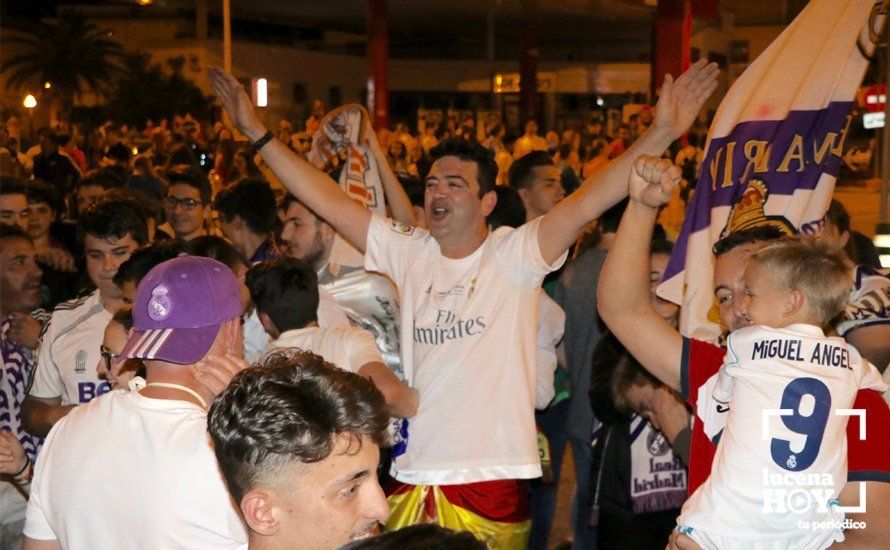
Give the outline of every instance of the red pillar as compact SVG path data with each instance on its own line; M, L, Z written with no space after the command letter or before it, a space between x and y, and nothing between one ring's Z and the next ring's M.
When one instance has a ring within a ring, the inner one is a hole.
M369 0L370 10L369 38L368 42L371 79L373 93L369 93L369 108L374 128L378 130L388 127L389 119L388 58L387 0Z
M659 0L655 28L655 34L652 44L652 64L651 97L654 98L664 79L665 74L670 73L675 78L690 66L690 42L692 26L692 13L691 0Z
M520 92L521 118L522 129L527 121L533 119L538 121L539 117L537 95L537 62L539 55L539 41L537 21L536 0L522 0L522 20L520 42Z

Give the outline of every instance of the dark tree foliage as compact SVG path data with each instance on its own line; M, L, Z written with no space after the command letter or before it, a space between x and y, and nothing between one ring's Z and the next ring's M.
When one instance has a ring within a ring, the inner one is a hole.
M111 39L108 32L89 22L83 13L74 9L61 9L57 18L13 26L12 32L5 33L4 42L14 47L17 53L5 62L0 71L9 74L7 83L10 88L16 89L26 86L36 90L41 89L46 81L52 85L43 94L44 99L59 100L64 116L68 115L75 99L87 92L103 95L107 93L108 86L120 72L124 51L118 43Z
M176 115L190 113L197 119L208 117L212 98L205 96L195 83L183 75L184 57L179 57L168 59L166 69L159 63L150 64L150 55L144 53L126 55L123 75L115 82L107 105L108 117L120 123L141 127L150 119L156 121Z

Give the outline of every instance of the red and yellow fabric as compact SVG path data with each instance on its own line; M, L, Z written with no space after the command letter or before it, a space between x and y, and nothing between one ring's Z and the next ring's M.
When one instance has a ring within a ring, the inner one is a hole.
M471 532L491 548L497 550L523 549L527 547L531 524L529 503L525 483L519 480L500 480L460 485L430 486L415 486L396 482L388 491L391 514L386 523L387 530L395 530L412 525L426 523L436 523L446 528Z

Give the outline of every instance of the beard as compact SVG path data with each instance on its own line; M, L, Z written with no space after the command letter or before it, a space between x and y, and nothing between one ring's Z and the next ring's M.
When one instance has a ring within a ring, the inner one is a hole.
M326 261L328 252L325 246L322 236L321 231L317 231L310 247L301 253L299 247L294 246L287 242L282 242L282 251L286 257L298 259L307 263L317 271L321 268Z

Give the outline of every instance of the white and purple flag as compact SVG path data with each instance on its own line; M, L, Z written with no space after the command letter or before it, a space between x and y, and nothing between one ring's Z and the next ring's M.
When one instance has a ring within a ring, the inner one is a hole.
M737 79L720 105L710 129L697 186L663 282L657 294L681 305L680 329L685 336L715 342L722 331L715 315L712 287L713 265L712 244L730 232L764 224L773 224L787 231L816 232L830 203L846 137L852 121L851 113L856 93L869 61L866 56L875 48L869 37L869 16L875 4L874 0L812 0L786 29Z

